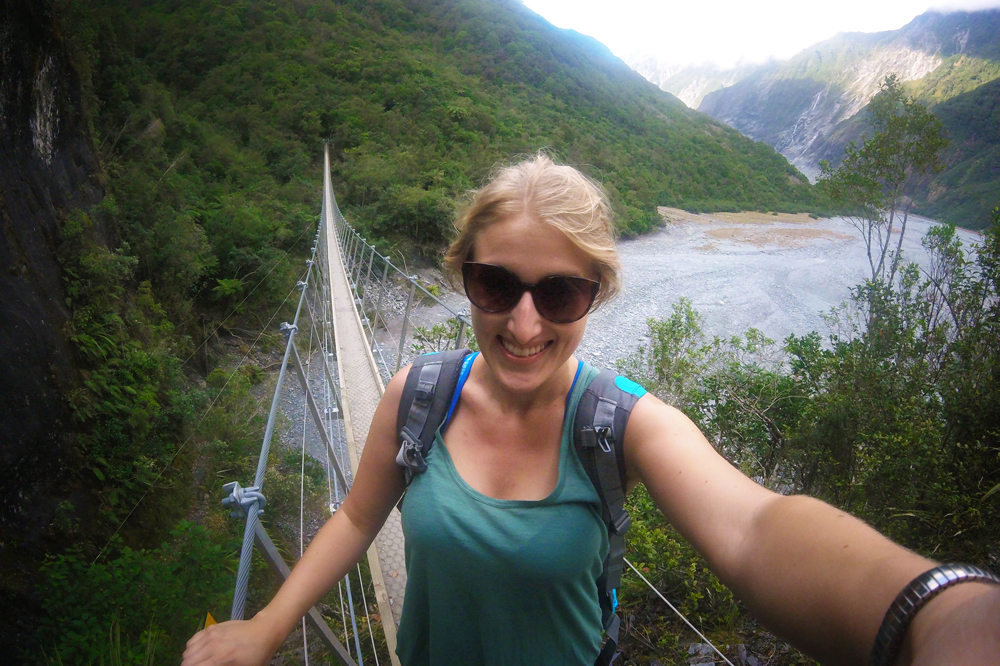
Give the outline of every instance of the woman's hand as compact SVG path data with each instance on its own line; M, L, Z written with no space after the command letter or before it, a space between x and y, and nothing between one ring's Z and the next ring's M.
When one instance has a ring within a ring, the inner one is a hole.
M182 666L263 666L269 663L282 638L273 636L259 615L248 621L231 621L212 625L194 635L188 642L183 657Z

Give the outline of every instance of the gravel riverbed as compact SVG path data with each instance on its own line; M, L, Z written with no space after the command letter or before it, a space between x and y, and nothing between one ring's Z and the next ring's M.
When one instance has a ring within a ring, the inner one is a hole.
M706 333L726 337L742 333L752 326L778 342L792 333L800 335L816 330L825 337L829 332L822 315L850 298L850 289L871 275L864 244L857 230L844 218L811 220L807 215L731 214L691 215L678 210L664 228L639 238L620 242L618 247L624 271L624 288L619 298L591 314L578 355L597 366L606 366L636 350L647 334L647 318L670 316L673 304L686 297L704 319ZM935 221L910 215L903 244L904 258L929 268L929 258L920 241ZM959 229L959 235L966 246L979 241L980 234Z

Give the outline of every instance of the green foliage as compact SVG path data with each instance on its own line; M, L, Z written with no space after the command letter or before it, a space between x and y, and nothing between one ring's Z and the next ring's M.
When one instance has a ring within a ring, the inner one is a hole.
M716 629L733 630L738 616L738 609L733 595L708 568L706 563L690 544L674 530L656 507L645 488L641 486L630 493L626 507L632 521L628 536L628 558L660 592L664 594L687 618L704 629ZM620 601L625 613L635 613L649 617L670 611L658 601L654 602L647 586L630 571L623 579Z
M173 353L173 327L154 297L148 281L132 287L137 258L127 255L128 245L115 253L94 242L91 218L76 212L65 222L59 248L67 300L72 316L66 335L77 352L83 383L68 394L80 433L77 441L86 465L78 473L93 475L84 483L98 489L104 518L109 522L122 518L171 458L184 423L191 418L194 406L191 397L180 390L181 381L180 365Z
M187 476L184 458L172 466L190 430L196 407L206 405L202 393L189 385L182 366L192 350L191 337L201 340L226 315L230 325L259 326L256 310L271 309L293 280L287 253L312 224L318 204L315 189L302 181L309 164L300 162L295 180L282 180L259 152L260 145L244 146L233 140L228 122L208 123L192 101L162 81L137 54L135 35L124 7L85 0L59 1L57 15L82 83L85 104L105 178L105 200L87 213L71 212L63 224L58 253L71 321L65 333L77 355L78 381L70 381L66 396L76 418L72 432L79 460L73 482L98 500L72 503L78 513L95 506L97 515L64 516L59 525L70 526L75 522L95 525L87 539L105 539L158 478L159 492L173 493ZM146 538L178 519L184 501L171 510L147 505L135 518L148 529ZM201 357L210 371L214 348L205 340Z
M945 59L939 67L925 77L907 83L906 87L912 95L932 107L963 94L968 93L991 81L1000 78L1000 63L993 59L963 54L955 54Z
M989 212L1000 203L1000 79L996 79L937 105L933 109L949 132L950 146L943 154L945 170L919 191L919 211L934 218L979 230L990 220Z
M1000 456L1000 373L1000 231L991 230L971 253L956 238L953 227L935 227L923 241L932 259L930 271L923 276L914 264L901 267L897 283L866 282L853 290L851 303L829 315L836 332L825 343L817 333L789 337L780 348L753 330L741 338L708 340L702 331L700 319L687 301L681 301L670 318L649 321L650 342L619 365L619 369L692 417L721 453L757 481L780 492L809 492L868 520L909 547L941 557L986 562L1000 531L995 517Z
M946 145L940 120L905 92L895 75L888 75L880 87L880 91L866 107L873 134L859 146L852 142L846 147L843 161L835 171L829 162L821 162L822 182L831 199L851 211L848 217L860 233L866 245L872 280L886 279L891 283L901 258L900 250L911 203L903 194L909 182L923 175L940 171L939 152ZM893 230L898 223L901 227L895 253L890 253Z
M669 318L648 320L649 343L617 364L619 371L633 378L666 402L685 412L702 430L717 449L759 482L774 489L785 487L789 481L787 462L792 453L787 450L786 434L790 424L796 421L804 407L805 397L798 382L783 370L781 349L757 330L751 329L743 336L708 339L704 333L702 320L687 299L680 299Z
M451 318L441 324L435 324L429 327L415 326L413 338L410 349L412 354L419 355L438 352L455 348L460 328L464 329L462 333L463 337L462 346L473 351L478 351L479 349L474 333L470 326L462 326L456 318Z
M805 456L798 482L804 490L818 493L866 519L909 546L940 557L984 561L1000 527L988 514L985 497L998 473L996 404L1000 399L994 373L1000 359L996 305L997 282L991 271L996 259L995 232L991 232L971 262L950 227L934 228L923 241L933 259L932 270L923 280L913 266L906 269L897 287L871 282L856 289L852 300L871 322L865 329L857 317L846 336L831 338L832 349L806 353L794 348L796 369L808 367L816 392L802 421L796 426L794 438Z
M45 582L39 591L48 612L39 629L47 639L40 654L30 655L31 662L53 664L148 664L155 654L157 663L177 663L187 640L203 624L206 610L221 614L229 603L232 585L231 558L227 549L214 542L206 530L183 521L171 533L170 541L153 550L134 550L116 543L117 556L93 564L78 548L51 559L43 566Z

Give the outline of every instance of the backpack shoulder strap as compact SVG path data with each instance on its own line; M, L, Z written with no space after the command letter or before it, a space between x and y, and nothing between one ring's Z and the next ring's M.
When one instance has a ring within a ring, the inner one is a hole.
M435 433L448 413L452 397L457 385L464 360L471 352L467 349L459 349L420 356L413 362L406 379L398 408L396 428L400 443L400 448L396 460L397 464L403 467L406 485L410 484L414 475L426 470L425 456L433 444Z
M630 525L630 519L624 506L626 494L626 470L624 456L624 435L628 419L635 404L647 391L634 382L609 370L602 370L586 389L578 406L574 422L574 444L580 459L599 496L602 516L609 535L609 549L601 577L597 580L603 622L607 640L595 666L605 666L611 663L617 648L620 620L615 613L617 606L617 590L621 581L625 544L624 536Z

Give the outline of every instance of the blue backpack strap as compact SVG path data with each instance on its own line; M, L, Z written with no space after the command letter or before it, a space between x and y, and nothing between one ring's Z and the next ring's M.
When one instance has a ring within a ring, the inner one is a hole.
M403 389L397 414L397 430L400 446L396 461L404 470L405 482L408 487L414 475L426 470L425 458L433 444L436 431L449 413L452 400L465 361L471 352L467 349L459 349L420 356L414 361L408 373Z
M625 548L625 535L630 525L630 519L624 506L626 495L626 470L624 456L624 433L630 413L635 404L646 392L641 386L609 370L603 370L591 383L580 400L574 422L574 443L579 457L598 494L601 504L602 518L608 531L609 551L603 565L603 572L597 583L603 624L607 640L594 666L606 666L613 661L617 649L620 621L615 612L617 605L617 590L620 586Z

